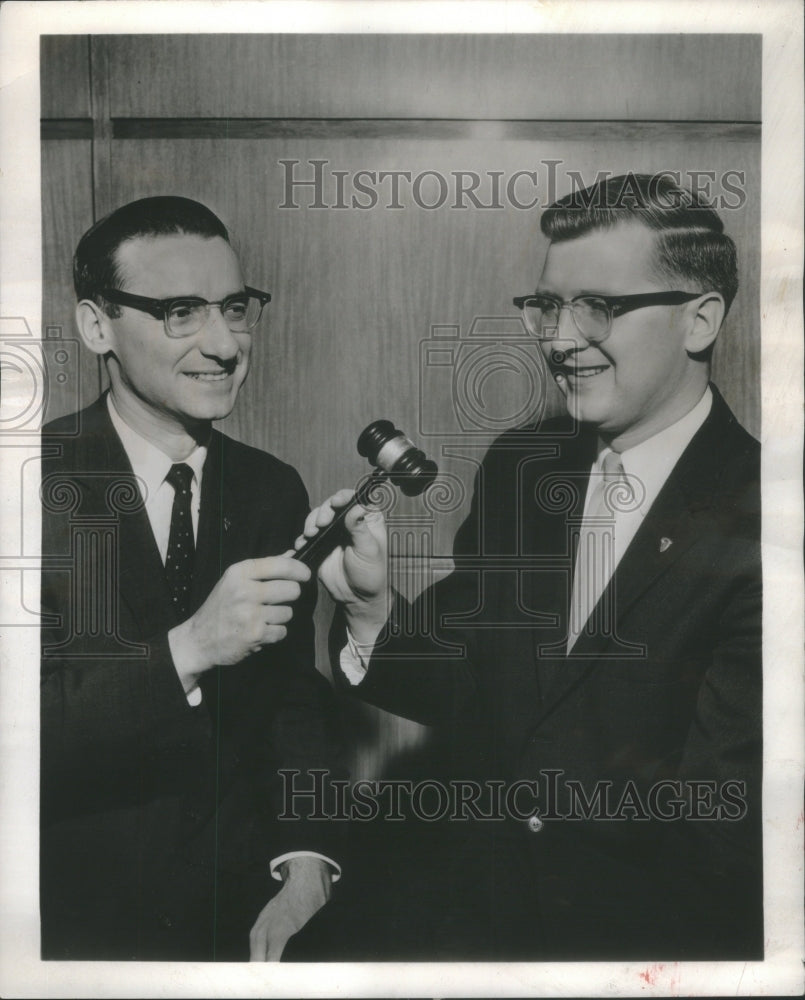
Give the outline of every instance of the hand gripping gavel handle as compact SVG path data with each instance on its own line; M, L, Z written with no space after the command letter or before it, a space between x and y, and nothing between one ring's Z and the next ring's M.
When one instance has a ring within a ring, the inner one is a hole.
M375 470L372 475L361 484L352 499L343 507L338 509L332 522L306 541L293 557L312 568L324 559L335 546L334 541L338 536L348 513L354 506L366 504L370 499L373 490L388 478L388 472Z

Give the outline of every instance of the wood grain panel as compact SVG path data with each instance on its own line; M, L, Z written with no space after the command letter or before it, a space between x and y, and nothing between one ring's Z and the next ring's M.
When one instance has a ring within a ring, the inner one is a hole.
M547 119L523 121L478 119L366 118L131 118L125 117L112 120L113 137L117 139L272 139L276 138L427 139L479 140L496 141L507 139L538 140L613 140L617 139L649 141L671 137L678 142L688 139L717 138L728 141L760 138L760 123L707 121L687 122L667 122L608 119L561 121ZM44 122L53 134L68 123ZM75 122L74 130L85 123Z
M41 118L65 119L90 117L89 60L88 37L79 35L42 35L40 42Z
M48 363L48 393L45 419L49 420L73 411L96 397L99 389L98 366L95 354L80 349L74 322L75 299L72 282L72 254L82 234L93 223L92 206L91 142L78 140L42 142L43 297L42 314L43 336L68 341L69 360L61 365L54 350L45 352Z
M102 39L94 37L90 39L91 107L93 126L92 160L94 218L98 219L108 214L115 206L112 194L111 165L111 152L112 130L110 111L110 76L112 71L109 48Z
M508 179L518 170L536 170L540 201L566 193L572 169L588 184L599 171L707 170L721 178L728 169L743 175L739 196L714 188L736 207L722 212L741 257L742 286L721 338L714 364L715 379L740 418L755 433L759 422L759 349L758 324L759 144L750 141L690 140L680 143L669 137L654 141L462 142L375 140L181 140L112 142L112 179L115 204L150 194L177 192L205 201L235 231L247 281L275 295L255 343L254 366L234 415L224 424L231 434L293 462L300 470L315 503L341 485L351 485L368 469L355 450L356 436L367 423L381 416L394 420L434 456L457 491L455 508L437 516L419 500L401 501L390 516L399 527L406 517L437 557L449 554L454 532L466 513L473 472L493 434L531 403L555 410L561 405L552 384L543 389L537 362L529 368L512 296L534 287L545 251L536 209L455 207L455 190L440 209L428 210L415 202L411 185L401 185L395 209L386 182L373 209L337 208L336 171L347 171L349 181L357 171L408 171L413 178L431 172L419 189L419 202L432 202L438 194L437 174L454 184L454 171L473 171L486 178L479 194L487 204L493 171ZM354 773L371 775L392 767L424 739L420 727L353 705L355 730L373 735L355 746ZM293 193L299 208L279 208L287 196L282 160L298 160L298 176L310 177L312 159L326 160L324 208L314 209L311 188ZM489 373L501 344L521 369ZM326 601L320 610L320 666L326 671L324 636L329 617ZM560 160L553 186L543 164ZM471 392L479 373L487 376L477 400ZM440 365L427 352L435 342L441 353ZM517 188L523 201L533 189Z
M274 292L267 347L283 364L282 393L272 393L271 423L242 429L273 441L294 438L294 406L311 385L326 384L342 372L355 372L362 387L360 400L353 391L341 402L357 431L389 397L387 384L377 384L377 374L385 365L393 399L407 401L399 420L420 421L414 403L418 397L419 344L434 325L461 325L465 334L474 316L513 315L510 297L534 285L543 251L536 211L498 210L453 209L453 192L444 207L431 212L413 204L409 185L400 185L400 209L383 208L391 202L390 183L378 184L379 204L371 210L336 209L335 171L408 171L414 177L436 171L451 182L458 165L485 177L479 197L489 200L489 174L536 169L542 198L568 190L567 170L576 170L586 183L600 168L616 173L637 165L643 170L676 169L684 173L684 159L719 175L730 169L744 176L742 209L722 212L742 251L743 287L724 332L718 358L729 393L729 370L741 351L757 336L734 332L738 316L756 319L758 188L757 148L752 144L700 143L681 152L670 142L653 145L598 144L592 152L585 144L550 145L508 143L489 148L481 144L307 142L227 143L180 141L117 144L114 168L117 200L164 191L194 191L225 217L239 236L250 282L265 284ZM326 160L322 191L330 210L309 208L313 193L300 187L293 195L299 209L279 209L287 195L282 160L297 160L296 177L308 180L313 174L310 161ZM733 400L743 419L757 430L756 401L739 382ZM325 453L337 444L333 422L324 418L319 429ZM544 162L563 159L552 190ZM525 203L535 189L526 179L516 190ZM436 183L421 185L421 200L437 195ZM444 399L440 420L444 426L450 404ZM739 195L724 195L734 204Z
M630 119L752 121L760 120L760 36L754 35L284 35L216 35L106 36L115 70L111 98L113 117L325 117L549 119Z

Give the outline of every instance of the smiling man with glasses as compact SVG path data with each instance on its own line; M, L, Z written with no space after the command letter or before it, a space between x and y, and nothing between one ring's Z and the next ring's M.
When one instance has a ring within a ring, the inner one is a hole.
M515 299L528 330L537 340L574 417L593 426L618 454L674 424L710 395L708 386L711 350L737 288L735 249L715 211L689 198L683 199L670 181L654 184L648 179L630 197L624 195L623 178L614 178L600 188L597 200L601 207L581 208L562 203L545 211L541 227L551 242L536 293Z
M77 325L85 348L104 359L110 390L79 415L79 434L71 436L74 415L43 429L42 499L43 507L41 750L41 904L43 957L64 959L259 960L279 958L286 943L328 899L339 869L328 823L276 822L282 807L279 768L323 769L335 770L330 688L314 666L312 611L315 599L306 567L286 556L309 508L305 489L292 467L214 431L211 423L231 413L248 372L252 346L269 293L246 286L225 226L205 205L180 197L154 197L129 203L98 222L81 239L74 258Z
M750 959L763 955L761 815L761 584L759 530L759 444L740 426L709 377L712 348L737 289L736 249L716 212L663 175L612 177L547 208L540 223L550 242L535 292L513 300L564 397L568 414L504 434L490 449L477 473L471 512L455 538L455 572L426 591L411 608L389 588L383 516L355 508L346 518L352 541L323 562L319 576L342 607L333 629L334 672L346 690L388 711L444 728L451 757L444 765L455 780L472 779L480 790L465 821L450 824L442 863L441 908L433 918L431 901L410 900L413 914L432 921L435 957L473 959ZM349 497L345 490L309 515L305 535L313 536ZM503 790L519 787L520 798L495 809Z

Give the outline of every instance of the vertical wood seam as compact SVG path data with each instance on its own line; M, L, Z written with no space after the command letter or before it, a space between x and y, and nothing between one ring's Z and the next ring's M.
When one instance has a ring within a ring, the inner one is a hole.
M90 107L93 126L93 137L91 141L91 190L93 223L108 213L112 208L111 199L112 185L111 150L112 130L109 85L108 58L108 44L103 36L88 36L89 80ZM97 358L97 391L101 393L106 383L105 364L100 354Z

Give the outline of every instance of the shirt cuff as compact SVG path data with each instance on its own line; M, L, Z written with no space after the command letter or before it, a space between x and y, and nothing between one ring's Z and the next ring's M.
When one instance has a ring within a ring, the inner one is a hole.
M284 854L271 860L269 865L271 877L276 880L283 881L282 876L278 869L281 864L288 860L299 857L312 857L317 858L323 861L331 867L331 878L333 883L337 882L341 877L342 871L340 866L330 858L316 852L308 851L298 851Z
M349 629L347 627L347 645L340 651L339 664L344 675L352 686L358 686L364 679L367 672L367 663L371 656L374 646L363 646L359 649Z
M188 692L186 692L186 696L187 702L190 707L196 707L200 705L202 701L202 689L197 685Z

